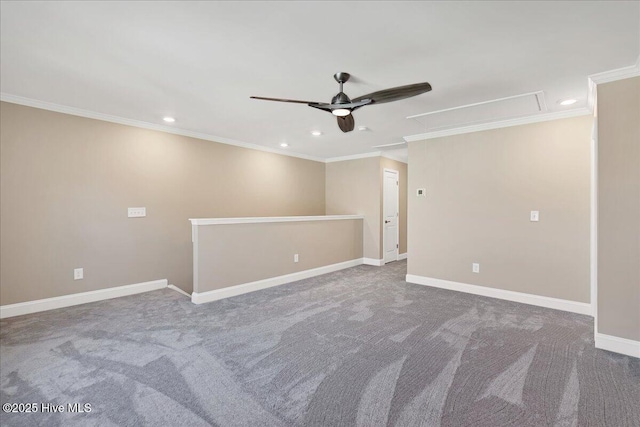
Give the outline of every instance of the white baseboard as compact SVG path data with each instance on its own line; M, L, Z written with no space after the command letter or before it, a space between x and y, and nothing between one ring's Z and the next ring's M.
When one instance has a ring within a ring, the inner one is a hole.
M638 358L640 358L640 342L632 340L609 335L599 333L595 333L595 346L596 348L610 351Z
M403 253L398 255L398 260L402 260L407 259L407 253Z
M129 285L121 286L86 292L67 295L56 297L0 306L0 319L56 309L87 303L110 299L135 294L166 288L168 281L166 279L152 281Z
M209 291L200 293L193 292L191 297L193 303L198 304L215 301L268 288L312 277L344 269L363 264L363 259L359 258L353 260L316 268L280 276L261 280Z
M170 290L171 289L188 297L191 297L191 294L190 294L178 287L172 284L170 284L167 286Z
M412 283L451 290L484 296L543 307L571 312L586 315L593 316L591 304L524 293L462 283L427 277L415 275L407 274L406 281Z
M376 266L380 266L384 265L384 261L383 259L363 258L363 264L368 265Z

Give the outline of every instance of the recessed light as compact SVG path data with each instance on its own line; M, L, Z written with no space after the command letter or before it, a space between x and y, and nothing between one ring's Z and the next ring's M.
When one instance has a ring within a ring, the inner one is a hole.
M315 130L311 131L311 133L313 136L321 136L322 134L322 132L318 130Z
M577 100L575 99L567 99L560 102L560 105L566 106L571 105L577 102Z
M163 120L168 123L172 123L175 122L175 118L171 117L167 117L169 116L165 117L164 116Z
M290 145L287 143L281 143L280 146L283 147L287 147Z
M366 126L358 126L358 130L361 131L367 131L370 129Z

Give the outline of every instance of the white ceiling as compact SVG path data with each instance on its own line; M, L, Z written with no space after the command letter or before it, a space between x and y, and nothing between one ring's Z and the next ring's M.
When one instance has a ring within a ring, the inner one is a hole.
M640 52L640 3L604 1L472 2L46 2L1 2L1 89L4 99L20 97L163 126L162 116L176 116L173 128L278 149L281 142L290 143L285 152L323 159L378 151L373 146L397 142L405 136L428 131L418 121L405 118L412 115L543 90L549 112L586 107L588 75L635 64ZM354 79L345 85L345 92L352 97L395 86L427 81L434 87L432 92L398 102L367 106L355 112L356 130L343 135L331 114L302 105L249 100L250 95L329 102L339 88L332 75L340 70L352 73ZM578 103L562 108L557 102L565 98L578 98ZM310 136L311 129L322 130L322 137ZM366 125L371 130L359 133L358 125Z

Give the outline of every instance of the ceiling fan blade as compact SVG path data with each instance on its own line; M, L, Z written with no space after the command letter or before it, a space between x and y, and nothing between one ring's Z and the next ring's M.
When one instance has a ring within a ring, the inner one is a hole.
M353 103L370 98L372 102L376 104L390 102L399 100L411 97L430 91L432 88L429 83L425 82L426 83L420 83L408 85L382 90L358 97L352 100Z
M276 98L260 97L252 96L249 98L254 99L271 101L284 102L292 103L309 104L323 104L318 102L310 101L297 100L285 99Z
M352 114L348 114L350 115L339 117L337 117L338 126L344 133L349 132L353 130L355 126L355 121Z

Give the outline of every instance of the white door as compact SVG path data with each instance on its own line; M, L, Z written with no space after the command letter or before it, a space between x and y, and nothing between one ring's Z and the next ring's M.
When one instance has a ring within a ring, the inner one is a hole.
M393 261L397 261L399 249L399 229L398 225L399 213L399 172L385 168L384 173L383 198L383 222L384 220L383 230L384 264Z

